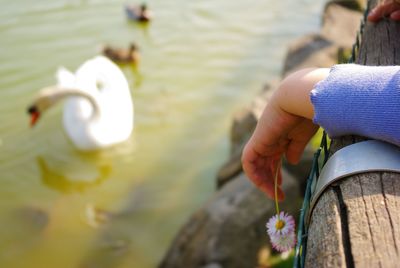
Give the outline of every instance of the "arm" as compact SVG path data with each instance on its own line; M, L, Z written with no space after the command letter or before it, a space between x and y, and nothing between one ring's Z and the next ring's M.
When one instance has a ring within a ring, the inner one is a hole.
M251 180L269 196L273 199L273 180L278 173L281 156L285 155L290 163L297 163L306 145L318 128L313 122L323 127L329 136L333 138L345 135L358 135L391 143L400 147L400 66L367 66L352 64L334 65L331 69L306 69L297 72L284 79L266 107L252 136L244 149L242 159L244 170ZM283 199L283 193L280 189L278 198Z
M310 100L310 92L316 83L327 77L329 73L329 69L305 69L294 73L284 79L266 107L252 136L246 145L244 149L242 157L243 169L250 179L263 191L271 198L274 199L274 189L273 180L277 171L279 175L279 184L281 184L281 178L279 168L279 163L284 154L290 163L297 163L305 147L318 128L318 126L313 124L312 120L314 113L313 106ZM282 191L279 187L278 194L280 201L285 197Z

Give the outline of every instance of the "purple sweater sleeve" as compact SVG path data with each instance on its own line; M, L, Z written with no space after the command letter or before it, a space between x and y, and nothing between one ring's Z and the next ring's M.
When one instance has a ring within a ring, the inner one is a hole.
M351 64L343 64L332 67L327 78L319 82L311 92L311 101L314 107L315 113L313 121L325 129L328 134L332 138L348 134L352 134L364 136L375 139L386 141L400 146L400 66L366 66Z

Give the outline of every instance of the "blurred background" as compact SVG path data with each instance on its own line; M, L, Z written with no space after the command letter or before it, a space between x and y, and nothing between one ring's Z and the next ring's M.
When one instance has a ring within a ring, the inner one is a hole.
M234 111L249 103L269 79L280 75L287 44L295 38L318 29L324 0L310 0L288 1L256 0L217 1L153 0L146 2L155 15L150 23L140 24L127 20L124 10L125 1L111 0L23 0L11 1L1 0L0 19L1 51L0 59L0 267L101 267L155 267L164 254L180 226L214 191L216 172L229 154L229 140L228 131ZM109 149L91 153L82 153L75 149L63 131L61 104L44 115L40 122L31 130L26 109L39 89L56 83L55 72L60 65L74 71L85 61L99 54L102 46L106 44L126 48L133 41L140 48L141 60L137 66L125 65L120 66L128 80L135 108L135 125L133 134L128 141Z

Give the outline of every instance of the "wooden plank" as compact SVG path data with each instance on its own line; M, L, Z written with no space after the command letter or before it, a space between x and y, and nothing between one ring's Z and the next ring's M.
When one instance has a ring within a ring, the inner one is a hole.
M348 177L329 187L319 200L313 212L310 223L306 259L306 267L400 267L400 174L379 172L374 172ZM368 23L365 28L359 53L356 62L365 65L400 65L400 24L384 18L380 23L374 24ZM365 138L356 136L348 136L333 140L331 148L331 155L337 150L350 144L365 140ZM371 1L371 6L376 6L376 1Z
M318 217L313 217L309 229L314 230L313 235L313 239L309 239L307 244L306 267L345 267L345 258L343 248L342 240L338 239L326 239L330 237L341 237L340 216L340 209L338 200L333 190L331 189L324 193L319 200L314 209L314 215L318 215Z
M354 176L340 184L340 188L347 208L348 223L351 243L352 255L355 265L359 267L395 267L394 260L399 260L396 242L393 236L393 228L391 228L392 221L390 215L393 213L399 213L395 210L391 210L387 207L393 207L392 202L396 200L395 198L391 200L386 200L382 183L382 178L383 174L375 173L369 173L358 176ZM400 180L398 175L388 173L387 175L394 180Z

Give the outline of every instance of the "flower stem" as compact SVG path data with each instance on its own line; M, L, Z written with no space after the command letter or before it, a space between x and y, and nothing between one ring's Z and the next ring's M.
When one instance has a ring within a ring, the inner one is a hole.
M278 219L279 221L280 219L279 213L280 215L278 200L278 175L280 171L281 161L281 159L280 159L277 165L276 171L274 179L274 183L275 197L275 206Z

